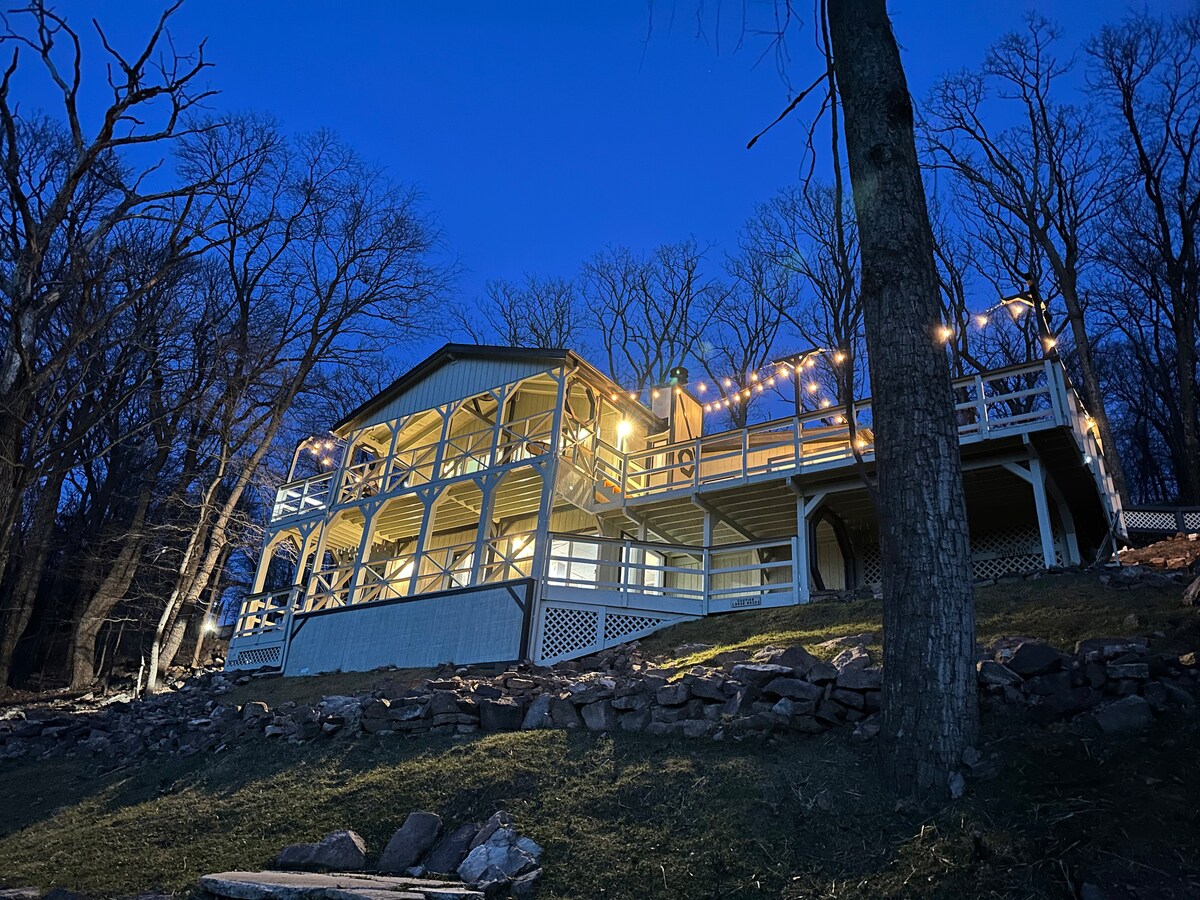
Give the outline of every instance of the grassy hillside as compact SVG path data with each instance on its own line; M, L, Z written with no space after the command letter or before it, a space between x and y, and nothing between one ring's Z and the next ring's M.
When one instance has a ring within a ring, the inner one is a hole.
M971 783L966 797L928 818L898 810L875 777L875 745L852 742L844 733L753 742L705 743L622 734L530 732L416 742L396 737L325 741L299 746L258 741L214 755L165 758L104 775L89 760L0 764L0 883L65 887L107 897L151 889L186 890L206 871L263 865L282 845L353 826L376 853L410 809L432 809L451 822L483 818L502 806L546 849L543 898L872 898L1075 897L1081 882L1136 885L1145 897L1200 896L1200 830L1198 825L1200 727L1195 718L1177 714L1140 737L1099 742L1062 728L1045 731L1011 721L987 721L985 750L1001 763L996 779ZM1113 631L1170 631L1168 640L1196 644L1196 613L1178 608L1178 592L1104 592L1082 577L991 589L980 598L981 635L1025 632L1061 641ZM687 641L753 646L878 628L872 604L827 604L804 609L741 614L683 626L646 643L664 652ZM287 693L322 687L323 678L286 682ZM1037 587L1037 601L1021 600L1019 588ZM380 676L333 676L360 685ZM1131 614L1144 625L1120 627Z

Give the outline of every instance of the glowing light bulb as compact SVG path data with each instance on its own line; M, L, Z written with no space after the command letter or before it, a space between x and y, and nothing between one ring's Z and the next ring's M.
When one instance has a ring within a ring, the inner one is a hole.
M697 385L697 391L700 393L705 393L707 388L705 383L702 382Z
M769 386L774 386L776 381L776 380L775 376L772 376L768 378L767 383Z
M627 438L632 432L632 423L627 420L621 420L617 426L617 435L620 440Z
M834 355L834 363L840 363L845 360L846 354L842 351L837 351Z
M816 393L819 389L819 385L815 382L811 382L805 387L809 393Z
M987 315L978 315L975 319L978 326L983 327L987 325L989 321Z
M638 393L636 392L630 392L629 395L630 399L636 401L638 398Z
M614 392L611 396L611 400L615 403L618 399L618 394Z
M823 399L821 402L821 408L827 408L832 405L832 400L828 399Z
M657 390L652 390L651 394L652 398L653 399L657 399L661 393Z
M1047 350L1051 349L1055 347L1057 343L1056 339L1052 337L1048 337L1044 339L1044 343Z
M755 387L757 391L761 393L764 389L764 385L760 382Z
M953 335L953 330L949 327L945 325L942 325L937 328L937 333L938 339L942 342L948 342Z
M751 381L755 382L759 380L758 372L752 372L749 377Z
M777 371L778 377L783 378L787 378L788 371L785 366L780 366Z
M724 387L728 387L732 386L732 380L728 377L724 379L722 383Z

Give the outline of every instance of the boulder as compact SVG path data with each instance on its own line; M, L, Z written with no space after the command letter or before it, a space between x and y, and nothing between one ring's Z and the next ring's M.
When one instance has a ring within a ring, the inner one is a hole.
M315 844L295 844L284 848L273 861L278 868L289 869L362 870L366 865L366 846L361 836L349 829L328 834Z
M778 677L789 677L793 675L792 667L765 663L745 663L735 665L731 672L732 677L745 684L760 686L765 684Z
M523 720L522 707L514 700L505 698L496 700L483 699L479 702L480 724L483 730L488 732L503 731L513 731L521 728Z
M530 839L519 836L511 827L506 826L496 829L487 840L471 849L457 870L458 876L465 882L475 885L491 885L508 881L536 868L541 848Z
M662 705L679 705L687 702L690 697L690 691L689 687L686 683L679 682L670 684L658 689L655 695L656 702Z
M847 668L838 673L836 683L838 688L848 690L864 691L881 689L882 683L882 670L877 668Z
M835 656L831 664L840 671L867 668L874 662L869 652L864 647L856 646L844 650Z
M246 721L260 718L264 718L270 715L270 710L267 704L261 701L249 701L242 707L242 719Z
M1095 723L1104 734L1111 734L1144 730L1151 724L1153 717L1151 707L1144 698L1136 695L1129 695L1096 710L1092 715Z
M720 678L711 676L699 676L687 675L683 680L689 687L693 696L709 700L724 701L726 697L723 688L724 681Z
M431 812L414 812L408 815L400 829L395 832L385 848L379 860L378 867L381 872L402 872L419 862L424 855L432 848L440 832L442 823L440 817Z
M763 693L787 698L805 700L814 700L824 692L821 688L809 682L794 678L775 678L763 688Z
M1184 591L1181 602L1185 606L1200 606L1200 577L1197 577Z
M1096 637L1078 641L1075 646L1075 655L1082 657L1086 661L1106 661L1128 653L1140 653L1145 651L1146 647L1145 639L1138 637L1133 638L1115 637Z
M484 843L499 829L513 825L510 815L504 810L498 810L479 829L468 846L469 851Z
M798 675L804 675L815 665L820 661L803 647L799 646L784 648L770 648L761 657L761 662L792 668Z
M1062 663L1061 656L1057 650L1048 644L1038 641L1027 641L1020 644L1013 653L1008 662L1008 667L1022 677L1027 678L1056 671L1061 668Z
M601 700L582 707L581 711L583 722L588 729L594 731L609 731L616 727L617 721L616 711L608 700Z
M352 733L358 731L362 713L362 704L356 697L344 696L330 696L322 699L318 705L317 709L319 717L337 719Z
M1124 679L1147 680L1150 676L1149 666L1145 663L1130 662L1128 663L1109 663L1106 667L1106 674L1109 679L1116 680Z
M551 702L550 711L550 720L555 727L568 729L580 727L583 723L579 713L575 705L566 699L556 698Z
M549 693L540 695L533 700L528 709L521 724L522 729L529 729L548 728L553 726L550 714L551 706L555 698ZM448 869L442 871L453 871Z
M459 827L442 839L432 851L425 863L425 868L428 872L445 875L455 872L468 853L473 839L480 829L477 823L469 823Z
M982 660L977 665L977 673L979 682L983 684L1003 686L1008 685L1020 685L1023 679L1015 672L1003 665L992 660Z
M825 684L833 682L837 679L839 672L834 666L826 662L819 662L811 668L807 675L807 680L815 684Z

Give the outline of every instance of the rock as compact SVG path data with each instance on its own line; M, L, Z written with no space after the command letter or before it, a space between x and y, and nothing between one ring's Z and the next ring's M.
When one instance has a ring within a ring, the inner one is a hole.
M611 702L614 708L623 712L645 710L650 704L651 700L650 695L643 693L634 693L616 697Z
M1116 680L1124 679L1147 680L1150 676L1149 666L1145 663L1109 663L1106 667L1106 674L1109 679Z
M366 866L366 846L361 836L349 829L328 834L316 844L297 844L286 847L279 853L274 862L277 867L287 869L361 870Z
M551 702L550 713L551 721L555 727L568 729L580 727L583 723L580 715L574 704L564 699L556 698Z
M543 870L539 867L512 880L509 889L510 893L515 900L529 900L534 897Z
M601 700L582 707L581 712L584 724L590 731L609 731L616 727L617 723L616 711L608 700Z
M965 781L962 774L958 770L949 774L948 785L949 793L952 799L959 799L963 794L965 790Z
M202 892L215 897L242 900L353 900L377 900L389 897L429 900L484 900L484 894L459 883L370 874L275 872L235 872L203 875L198 882Z
M457 714L459 710L459 699L457 694L448 690L436 690L429 696L428 707L428 712L431 717L435 716Z
M982 660L977 665L977 674L979 682L984 684L1001 686L1008 685L1020 685L1023 679L1015 672L1003 665L992 660Z
M745 684L762 686L778 677L790 677L793 673L790 667L773 664L767 664L745 663L734 666L731 673L732 677Z
M1022 643L1017 647L1008 663L1008 667L1022 677L1027 678L1056 671L1061 668L1062 663L1061 656L1055 648L1045 643L1037 641L1027 641Z
M503 731L513 731L521 729L523 718L521 707L515 700L505 698L496 700L483 699L479 702L480 724L483 730L488 732Z
M1167 701L1174 704L1182 706L1190 706L1194 705L1196 701L1192 694L1180 686L1169 681L1165 681L1160 683L1165 693Z
M419 862L435 843L442 824L440 817L431 812L414 812L408 815L400 829L395 832L385 848L379 860L378 867L381 872L402 872L411 866Z
M859 633L861 634L849 635L828 640L818 645L819 648L827 650L849 647L863 646L875 643L875 636L870 633Z
M480 829L476 823L469 823L459 827L442 839L432 851L425 863L425 867L428 872L445 875L455 872L468 853L473 839Z
M865 668L871 665L873 660L869 652L864 647L856 646L840 652L832 661L832 665L840 671Z
M530 705L521 724L521 728L526 730L552 727L553 723L550 714L551 706L555 698L549 693L537 696ZM453 871L448 869L442 871Z
M794 699L813 700L820 696L823 692L821 688L809 682L794 678L775 678L763 688L763 693Z
M719 701L724 701L726 697L723 688L723 681L719 678L706 676L700 677L688 675L683 679L688 685L693 695L700 698Z
M1200 577L1197 577L1185 590L1182 596L1181 603L1185 606L1200 606Z
M362 705L356 697L342 696L330 696L322 699L317 708L318 718L332 720L339 724L339 729L343 725L352 733L358 732L362 713Z
M1150 706L1145 699L1136 695L1129 695L1096 710L1092 715L1096 724L1103 733L1110 734L1143 730L1151 724L1153 716Z
M19 887L17 888L4 888L0 889L0 900L39 900L42 896L42 892L39 888L33 887Z
M527 838L522 838L510 827L506 826L495 830L488 839L471 850L457 870L458 876L469 884L493 884L511 879L537 868L538 857L533 850L540 856L541 848Z
M761 656L761 661L768 664L779 665L793 669L795 673L803 676L815 665L820 661L803 647L795 646L781 649L771 648Z
M877 668L849 668L841 671L836 680L838 688L861 691L878 690L882 687L882 670Z
M678 682L659 688L655 695L656 702L664 706L679 705L687 702L690 697L690 690L688 685L682 682Z
M498 830L512 825L512 819L505 810L498 810L484 824L475 835L467 849L472 850L484 843Z
M880 727L877 722L870 720L863 720L856 725L851 737L860 740L868 740L876 737L880 731Z
M1143 653L1146 648L1146 641L1141 638L1109 637L1098 637L1078 641L1075 646L1075 654L1081 657L1086 661L1106 661L1128 653Z
M243 721L247 721L260 718L264 718L270 715L270 709L266 703L259 701L250 701L245 704L242 709L242 717Z
M819 662L813 666L807 674L807 680L815 684L827 684L835 681L839 673L837 669L829 663L825 662Z

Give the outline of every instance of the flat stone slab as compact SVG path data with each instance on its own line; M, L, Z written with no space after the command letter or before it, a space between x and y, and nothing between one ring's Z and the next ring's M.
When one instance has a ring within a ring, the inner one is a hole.
M231 900L483 900L484 894L457 882L358 873L330 874L273 871L251 872L236 871L201 876L199 883L201 889L214 896Z

